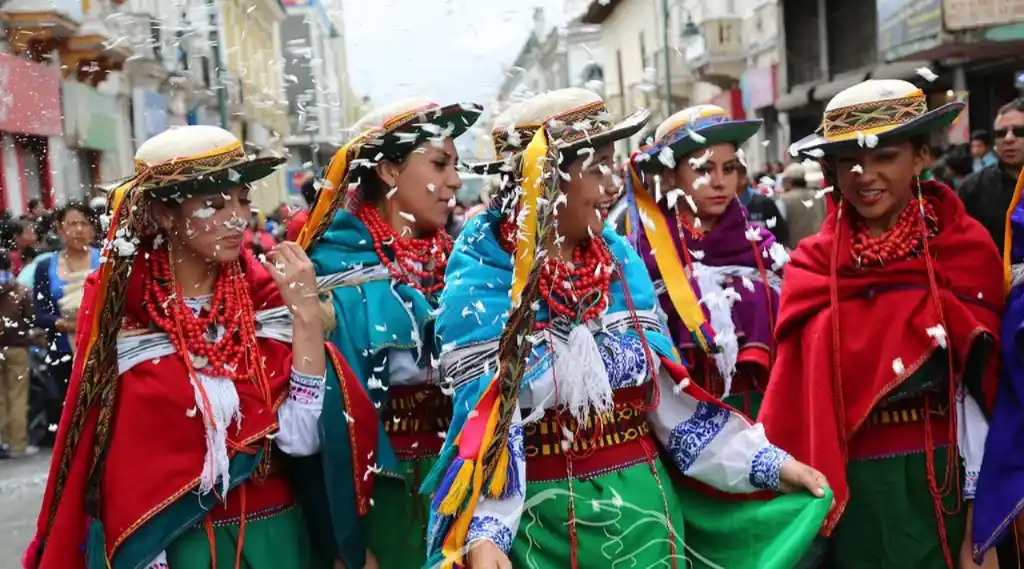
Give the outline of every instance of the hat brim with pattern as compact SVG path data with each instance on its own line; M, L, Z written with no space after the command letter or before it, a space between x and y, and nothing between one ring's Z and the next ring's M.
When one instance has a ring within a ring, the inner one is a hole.
M214 156L198 160L186 160L154 166L150 178L140 184L141 189L153 197L160 199L176 198L217 193L233 187L248 185L271 175L286 162L287 158L275 156L249 158L242 156ZM101 187L107 191L113 191L125 181L121 181Z
M570 128L569 132L556 138L555 141L563 158L570 158L584 148L592 148L634 136L646 126L652 116L647 109L640 109L623 118L610 127L598 133L590 133L583 131L575 131ZM522 150L496 160L472 164L468 166L471 171L478 174L491 175L514 171L517 161L522 157ZM528 136L535 134L539 127L530 130ZM530 140L522 140L523 150Z
M674 163L698 150L719 144L730 143L739 146L755 135L762 128L763 120L726 120L690 129L681 128L677 134L672 136L672 140L653 144L639 151L634 161L639 169L648 173L660 172L668 166L659 157L666 147L671 149Z
M954 123L965 107L964 102L954 101L931 110L901 124L891 126L883 130L871 129L860 131L862 135L874 134L878 139L878 146L895 144L933 133L947 128ZM790 145L790 154L794 156L810 153L827 155L857 151L863 149L863 144L857 134L858 130L839 137L826 137L818 131Z
M441 107L436 107L407 113L390 121L383 127L376 127L358 135L364 139L357 158L374 162L380 159L404 155L426 140L441 137L457 138L469 130L476 122L483 112L483 107L474 103L460 103Z

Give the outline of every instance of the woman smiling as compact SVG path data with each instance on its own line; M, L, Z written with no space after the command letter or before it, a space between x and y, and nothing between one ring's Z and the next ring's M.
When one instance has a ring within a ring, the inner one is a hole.
M682 567L714 545L700 543L689 549L683 535L684 508L668 480L670 467L726 492L745 493L766 489L827 495L824 478L768 443L760 429L695 387L689 380L656 312L654 289L640 257L604 221L619 191L613 159L613 143L637 133L649 119L644 110L616 122L598 95L584 89L564 89L532 97L505 110L492 129L497 160L479 168L503 176L505 183L486 211L473 218L463 232L450 261L437 324L443 378L455 388L453 422L439 462L423 489L433 495L428 565L479 569L608 567L626 563L640 567ZM818 529L829 501L799 494L774 503L781 539L775 542L763 531L740 567L770 551L761 567L792 567Z
M329 337L352 367L353 377L340 377L342 389L329 390L321 427L328 442L313 468L326 485L309 492L309 510L314 516L318 544L351 569L377 566L389 569L419 569L426 555L424 541L429 503L418 495L418 485L432 467L443 442L440 436L450 425L451 399L442 392L433 362L436 355L433 330L437 298L445 286L445 270L453 242L444 229L461 183L454 140L475 123L481 108L468 103L447 106L412 98L375 110L355 124L359 137L337 153L328 168L324 186L297 241L308 249L319 276L332 332Z
M770 437L799 458L822 470L834 484L837 504L826 523L827 566L838 568L973 567L969 522L988 426L982 409L992 410L996 372L993 344L997 341L1003 301L999 256L983 228L967 215L955 194L941 183L919 179L929 156L922 138L953 123L964 105L955 102L928 112L923 92L904 81L871 80L842 91L827 106L820 134L796 143L792 150L822 157L836 184L838 205L818 234L802 241L788 265L777 330L779 350L760 416ZM984 567L995 567L993 551L985 559Z

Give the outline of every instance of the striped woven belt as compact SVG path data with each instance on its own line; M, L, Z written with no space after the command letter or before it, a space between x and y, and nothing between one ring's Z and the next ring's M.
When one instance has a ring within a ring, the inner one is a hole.
M646 413L643 409L650 389L648 385L619 390L614 393L615 410L601 415L600 420L590 416L582 427L571 415L550 410L539 420L524 426L524 445L527 458L563 455L571 448L571 454L585 453L592 450L611 447L637 440L649 434L649 427L646 421ZM572 433L570 447L566 432ZM524 409L523 414L528 415L529 411Z
M920 398L913 398L904 402L881 409L875 409L869 416L868 423L872 426L881 426L907 424L923 421L926 415L924 401ZM948 406L945 405L928 410L927 414L933 418L945 416L948 412Z
M382 413L382 421L386 432L399 460L411 460L437 455L442 447L443 441L451 423L452 405L451 398L445 395L437 385L425 384L412 386L392 386L389 390L389 405Z

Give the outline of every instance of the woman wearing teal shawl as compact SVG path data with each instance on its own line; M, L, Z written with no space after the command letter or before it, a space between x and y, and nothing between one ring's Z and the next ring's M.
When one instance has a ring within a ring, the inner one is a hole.
M422 567L428 501L416 491L436 459L451 416L451 400L439 387L434 369L433 321L437 295L443 287L445 267L452 243L444 228L461 182L454 140L475 122L482 109L469 103L444 107L424 100L405 100L370 113L354 126L360 136L336 154L328 168L323 189L297 241L308 249L317 272L322 302L331 332L329 336L351 368L351 377L328 377L328 389L320 424L324 446L319 460L298 466L319 548L329 549L346 569L373 567L397 569Z
M427 567L479 569L597 567L691 567L793 568L807 550L830 505L824 477L768 443L760 429L689 382L657 311L655 291L641 258L603 222L617 195L612 174L613 141L636 134L649 119L645 110L614 123L600 97L585 89L564 89L535 97L509 108L492 128L496 153L507 160L480 165L479 170L506 174L505 192L463 230L450 260L436 326L443 379L454 387L453 421L442 455L423 490L433 495ZM687 501L669 480L675 470L722 493L749 494L760 490L811 491L769 501L734 502L731 516L714 518L733 532L729 540L705 544L700 533L691 541L689 520L693 509L714 516L723 503L704 496Z

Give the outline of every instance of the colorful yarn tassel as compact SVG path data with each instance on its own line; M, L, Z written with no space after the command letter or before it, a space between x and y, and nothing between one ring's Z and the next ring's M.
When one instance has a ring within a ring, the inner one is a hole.
M92 518L89 522L89 526L86 544L86 565L87 569L109 569L110 565L107 559L106 552L105 534L102 522L97 518Z

